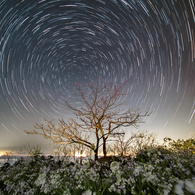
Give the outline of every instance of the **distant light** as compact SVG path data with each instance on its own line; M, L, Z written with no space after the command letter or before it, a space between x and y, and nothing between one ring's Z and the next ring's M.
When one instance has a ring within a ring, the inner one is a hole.
M81 155L80 153L76 152L75 157L85 157L88 156L84 153Z
M4 154L5 153L0 153L0 156L3 156Z

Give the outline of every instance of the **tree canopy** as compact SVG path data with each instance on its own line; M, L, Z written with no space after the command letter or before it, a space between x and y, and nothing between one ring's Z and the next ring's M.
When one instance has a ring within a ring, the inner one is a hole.
M70 101L64 100L67 106L73 113L75 117L67 119L59 119L58 125L54 124L54 120L48 121L50 120L44 119L47 125L35 123L33 131L25 131L26 133L31 134L38 134L50 139L54 142L62 144L69 144L74 143L81 144L89 148L94 151L95 155L95 159L98 159L98 151L100 144L103 145L103 152L105 157L107 154L107 144L108 138L116 135L117 134L122 134L125 132L120 132L120 127L126 127L133 126L137 128L139 124L144 122L142 118L149 115L148 111L141 115L140 109L130 109L125 103L125 97L130 94L124 91L124 87L127 83L128 79L119 85L115 83L109 82L105 84L101 82L98 78L96 82L88 82L84 87L78 82L75 83L76 89L75 95L82 106L78 107L69 102ZM95 138L90 139L92 134Z

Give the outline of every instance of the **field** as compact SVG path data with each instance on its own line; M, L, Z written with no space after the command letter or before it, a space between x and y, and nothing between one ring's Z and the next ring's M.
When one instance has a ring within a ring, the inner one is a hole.
M180 152L172 152L160 147L151 147L138 152L136 158L130 156L117 158L112 156L110 161L104 162L90 160L81 162L72 162L63 160L56 160L51 156L47 157L41 156L35 156L31 158L22 159L17 161L12 165L5 163L0 169L0 194L5 195L23 194L34 195L54 194L65 195L95 195L118 194L153 195L157 194L161 195L172 194L188 195L195 194L195 154L187 150Z

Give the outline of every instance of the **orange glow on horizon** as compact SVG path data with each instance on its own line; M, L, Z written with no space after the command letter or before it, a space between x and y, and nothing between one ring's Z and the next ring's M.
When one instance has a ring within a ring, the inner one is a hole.
M5 154L2 152L0 152L0 156L3 156Z
M88 156L84 153L81 155L80 153L76 152L75 157L85 157Z

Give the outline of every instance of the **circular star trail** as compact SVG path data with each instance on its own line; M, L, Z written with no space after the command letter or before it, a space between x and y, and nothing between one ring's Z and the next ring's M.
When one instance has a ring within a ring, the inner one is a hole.
M74 0L70 1L64 0L0 0L0 88L1 114L0 119L2 131L17 136L22 133L18 131L20 124L30 119L35 124L34 116L55 118L68 116L64 101L65 97L74 100L73 88L76 80L82 83L93 80L97 77L102 79L105 83L111 80L119 83L133 76L128 83L127 89L130 94L127 98L131 107L140 108L144 111L149 108L153 113L148 122L155 131L164 131L168 133L165 128L178 127L180 121L191 133L195 124L195 20L195 5L193 0L92 0ZM177 129L176 132L185 130Z

